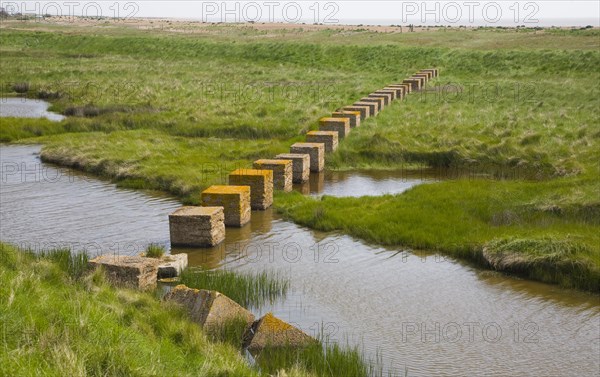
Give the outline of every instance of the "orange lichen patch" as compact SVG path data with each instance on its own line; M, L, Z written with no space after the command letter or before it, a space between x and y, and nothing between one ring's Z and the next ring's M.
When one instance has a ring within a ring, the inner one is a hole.
M316 340L297 328L277 318L270 313L268 313L252 325L254 335L247 346L250 351L256 351L268 348L293 347L303 347L314 343Z
M338 137L339 139L343 138L349 134L350 130L350 123L349 119L345 118L326 117L319 119L320 131L334 131L338 133Z
M202 192L201 197L203 206L220 206L224 208L224 225L231 226L240 227L250 221L251 212L250 201L250 186L228 186L219 185L212 186Z
M371 116L370 106L364 105L355 105L351 106L346 106L340 109L337 110L340 111L356 111L360 112L361 116L361 120L363 120L370 116Z
M359 127L360 125L361 115L360 111L348 111L340 110L342 111L337 111L332 113L332 117L337 118L345 118L349 120L350 126L352 128Z
M271 170L248 169L247 169L237 169L235 170L228 175L232 176L236 175L243 176L253 176L272 177L273 173Z

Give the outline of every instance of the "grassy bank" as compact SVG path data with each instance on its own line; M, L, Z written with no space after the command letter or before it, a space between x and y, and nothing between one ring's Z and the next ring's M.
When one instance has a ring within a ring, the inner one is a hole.
M102 273L80 274L82 268L74 268L68 257L56 257L38 258L0 243L0 316L2 324L2 350L0 354L0 375L28 376L40 375L57 376L96 376L103 375L126 376L168 375L197 376L258 376L245 362L236 349L230 345L211 343L198 327L187 320L183 311L159 302L152 294L112 288L105 281Z

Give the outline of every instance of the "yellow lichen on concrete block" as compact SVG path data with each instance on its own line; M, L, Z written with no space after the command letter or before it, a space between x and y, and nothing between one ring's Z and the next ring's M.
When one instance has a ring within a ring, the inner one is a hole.
M290 153L307 154L310 156L310 171L315 172L319 172L323 170L324 166L324 162L325 148L324 144L320 143L294 143L290 148Z
M171 245L176 246L205 247L211 247L216 245L223 241L225 237L224 212L223 207L207 207L185 206L178 209L169 215L169 224Z
M253 166L256 169L273 170L273 178L274 188L278 190L282 190L287 192L292 190L293 186L292 178L293 174L292 166L293 162L290 160L264 159L254 161Z
M224 208L224 222L226 226L241 227L250 221L251 217L250 194L250 186L228 186L219 185L212 186L201 193L202 206L220 206Z
M372 115L370 111L371 107L367 105L361 105L357 106L347 106L343 107L337 110L340 111L348 111L352 112L356 111L360 112L361 120L363 120Z
M325 152L327 153L332 152L336 150L338 145L338 131L309 131L306 136L306 141L310 143L323 143L325 146Z
M273 190L274 182L272 170L242 169L238 169L229 174L229 185L250 186L251 208L255 210L264 210L270 207L273 202Z
M345 137L349 134L350 130L350 123L349 119L345 118L325 117L319 120L319 125L320 131L333 131L338 132L338 138L341 139Z
M350 128L360 127L361 114L360 111L348 111L340 110L342 111L337 111L332 113L332 117L337 118L346 118L349 120L350 124Z
M305 153L288 153L284 154L278 154L275 159L292 160L293 183L300 183L308 181L310 173L310 155Z

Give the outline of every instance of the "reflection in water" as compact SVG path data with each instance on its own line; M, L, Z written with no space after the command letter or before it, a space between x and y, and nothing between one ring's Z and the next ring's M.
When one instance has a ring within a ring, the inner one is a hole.
M600 363L597 357L600 351L600 308L598 297L472 268L464 264L435 254L404 252L396 248L373 247L343 235L311 231L281 219L271 210L253 213L251 223L240 229L228 228L226 242L212 249L175 249L171 252L188 252L190 263L210 268L225 268L242 271L278 270L290 278L291 286L287 298L254 312L258 315L268 311L314 335L321 328L333 340L364 345L366 354L373 357L378 349L384 364L412 376L579 376L598 375ZM6 185L3 171L2 192L2 239L6 241L44 240L48 237L120 243L124 238L168 243L168 213L178 206L176 202L117 189L112 185L75 176L76 185L66 180L44 185L16 182L13 176ZM37 162L31 154L37 147L2 147L1 160ZM85 201L95 201L95 207Z
M47 111L50 104L44 101L24 98L0 98L0 117L10 117L33 118L46 118L53 121L60 121L65 118L63 115Z

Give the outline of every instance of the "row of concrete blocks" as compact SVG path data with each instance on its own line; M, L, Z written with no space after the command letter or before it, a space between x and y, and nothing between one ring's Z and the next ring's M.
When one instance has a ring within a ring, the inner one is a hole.
M217 245L225 239L225 226L242 227L251 220L251 210L265 210L273 204L273 190L292 191L292 183L301 183L308 180L310 172L321 172L324 168L325 154L334 151L342 138L346 137L352 128L359 127L362 120L375 115L394 100L401 99L413 90L420 90L428 80L438 75L437 69L426 69L419 72L399 84L393 84L370 94L352 105L343 107L332 113L331 117L324 117L319 120L319 131L309 131L306 136L306 142L296 143L291 146L290 153L277 155L274 159L263 159L255 161L252 169L238 169L229 174L229 186L211 186L201 194L202 207L182 207L169 216L171 244L177 246L210 247Z

